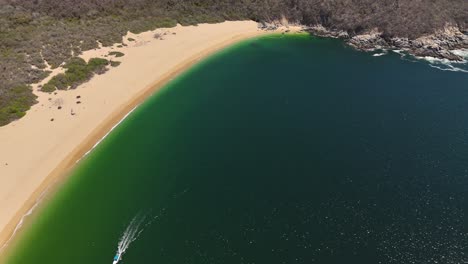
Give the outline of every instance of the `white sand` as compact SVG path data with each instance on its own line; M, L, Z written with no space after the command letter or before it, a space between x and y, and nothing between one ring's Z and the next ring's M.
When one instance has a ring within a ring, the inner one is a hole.
M157 30L136 35L129 33L124 39L127 47L102 48L85 52L82 57L86 59L93 57L104 57L110 51L122 51L126 56L114 60L122 62L120 66L111 69L103 75L96 76L90 81L82 85L75 90L59 91L54 95L35 91L39 101L22 119L0 128L0 255L2 246L7 245L21 219L36 203L45 191L59 181L87 151L109 131L123 116L176 75L203 57L225 46L240 40L267 33L258 29L256 23L251 21L244 21L184 27L180 26L173 28ZM155 32L166 33L161 40L154 38ZM137 41L125 41L129 37L133 38ZM54 73L62 71L58 68ZM63 109L58 109L59 104ZM72 109L75 115L71 115Z

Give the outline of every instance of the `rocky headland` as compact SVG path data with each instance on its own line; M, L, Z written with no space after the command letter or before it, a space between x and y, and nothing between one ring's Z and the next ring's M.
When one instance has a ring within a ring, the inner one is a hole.
M468 49L468 36L466 32L462 32L458 27L449 25L440 30L436 30L433 34L429 34L413 39L406 37L388 37L376 28L362 34L351 35L343 30L336 30L328 29L320 25L314 25L316 26L306 27L305 30L317 36L326 37L339 38L343 39L351 46L359 50L370 51L386 49L393 50L402 50L412 55L419 57L432 57L440 59L447 59L451 61L464 61L463 57L453 52L455 50L464 49Z

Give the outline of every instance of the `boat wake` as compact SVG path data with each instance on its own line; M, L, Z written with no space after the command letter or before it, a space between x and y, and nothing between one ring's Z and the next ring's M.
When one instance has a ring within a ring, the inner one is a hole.
M121 261L124 254L128 249L133 242L137 240L146 227L150 226L153 222L158 220L159 217L165 214L167 208L162 208L159 213L159 214L152 217L150 213L146 214L139 213L132 219L127 227L123 233L118 243L117 250L112 264L116 264Z
M117 264L121 260L123 255L129 247L131 244L133 242L138 238L143 231L145 226L148 226L146 225L142 225L147 217L144 215L139 214L133 218L123 233L118 245L116 254L114 258L113 264Z

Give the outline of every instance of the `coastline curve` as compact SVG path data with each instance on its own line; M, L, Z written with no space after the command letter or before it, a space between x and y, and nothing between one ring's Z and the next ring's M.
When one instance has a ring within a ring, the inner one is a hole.
M190 56L167 71L140 91L132 96L130 100L120 106L109 115L80 142L68 153L42 181L39 185L5 226L0 230L0 263L3 263L8 251L19 233L25 219L31 215L33 210L42 205L45 197L51 195L61 186L78 162L89 153L116 127L134 110L149 97L158 92L170 81L203 59L218 52L227 47L236 43L259 36L275 33L262 30L255 29L244 33L236 33L231 35L228 39L220 40L216 44L206 47L201 51ZM245 21L248 23L256 23L252 21ZM223 22L226 23L235 23L233 22Z

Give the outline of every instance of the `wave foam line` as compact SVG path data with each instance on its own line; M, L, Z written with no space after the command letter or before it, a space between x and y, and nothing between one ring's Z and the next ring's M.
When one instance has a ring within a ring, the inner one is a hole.
M44 190L38 198L32 207L23 215L18 223L15 228L12 234L8 239L0 248L0 254L7 247L13 238L21 228L25 222L26 218L30 216L42 201L48 191L53 184L52 184ZM98 141L94 144L92 148L86 152L83 156L76 161L75 164L79 162L80 161L94 150L110 133L128 117L139 105L137 105L132 109L117 123Z
M100 139L94 144L92 148L85 153L82 157L78 159L75 163L77 163L92 152L108 135L118 126L140 105L137 105L132 109L117 123Z
M454 54L464 58L467 59L468 59L468 49L458 49L454 50L449 51Z
M468 70L463 69L461 68L455 67L452 65L444 65L448 67L448 68L441 67L433 64L429 64L430 67L438 69L444 71L461 72L468 73Z
M467 61L466 60L462 61L451 61L447 59L443 59L427 56L423 57L414 57L417 59L426 61L430 67L438 69L444 71L461 72L468 73L468 69L460 68L462 67L458 67L455 65L466 65Z
M468 61L467 59L468 54L468 50L451 50L452 53L460 56L466 59L462 61L451 61L447 59L442 59L428 56L422 57L417 56L411 57L415 59L406 59L411 62L415 62L418 60L423 60L427 62L430 67L445 71L460 72L468 73L468 69L466 69L459 67L454 66L457 65L467 65ZM392 52L398 53L403 60L407 57L404 50L392 50Z
M52 185L52 184L44 190L36 200L33 206L23 215L18 223L15 228L13 232L6 242L0 248L0 253L6 248L17 233L20 230L28 216L32 215L32 214L42 201L46 195Z
M381 53L376 53L371 56L377 57L382 56L388 54L385 52Z
M429 62L429 66L440 70L446 71L461 72L468 73L468 70L463 69L463 68L456 67L455 65L460 64L466 64L466 61L456 62L451 61L447 59L441 59L428 56L424 57L416 57L419 59L425 60Z

